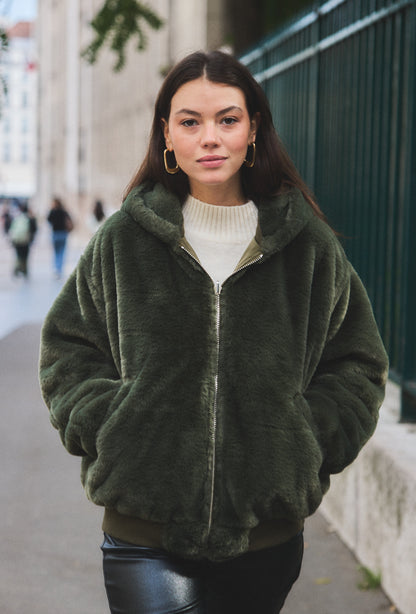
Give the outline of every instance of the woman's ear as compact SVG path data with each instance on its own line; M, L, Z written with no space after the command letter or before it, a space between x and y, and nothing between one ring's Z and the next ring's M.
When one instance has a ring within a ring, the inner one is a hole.
M161 121L165 140L166 148L170 150L172 150L172 144L169 135L169 130L167 121L163 118L162 117Z
M250 142L254 142L256 138L258 127L260 123L260 113L256 112L253 116L250 123L251 123L250 138Z

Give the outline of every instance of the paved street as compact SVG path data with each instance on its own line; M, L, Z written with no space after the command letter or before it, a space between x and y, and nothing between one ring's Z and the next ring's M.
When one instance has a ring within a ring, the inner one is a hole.
M1 546L0 569L0 614L103 614L108 612L101 574L100 531L101 511L86 500L79 481L79 459L66 453L55 430L49 424L47 409L41 399L37 379L37 362L40 327L43 316L63 283L52 279L51 255L47 237L42 235L32 251L31 277L28 281L11 279L12 253L3 236L0 241L0 407L1 414L0 479L0 540ZM358 563L319 513L307 522L305 534L306 548L302 574L283 610L284 614L387 614L396 611L381 590L362 591L356 588L361 576L357 569ZM79 245L70 246L68 270L72 267L79 253Z

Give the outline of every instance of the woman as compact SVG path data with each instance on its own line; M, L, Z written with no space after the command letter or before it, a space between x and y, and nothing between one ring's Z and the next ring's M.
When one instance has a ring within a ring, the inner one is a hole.
M55 197L52 202L52 206L47 218L47 220L51 226L52 230L52 241L54 253L54 262L55 274L58 280L62 277L68 233L73 229L73 225L72 220L69 214L66 210L60 198Z
M194 612L199 614L278 613L299 573L302 559L304 519L316 510L329 485L329 476L351 463L374 430L386 380L387 360L365 290L277 137L266 98L248 70L229 55L217 52L191 54L170 71L157 98L148 153L128 189L122 208L99 229L50 312L43 327L40 374L44 397L50 408L52 422L70 453L82 456L82 481L89 499L104 507L104 574L111 612L126 613Z

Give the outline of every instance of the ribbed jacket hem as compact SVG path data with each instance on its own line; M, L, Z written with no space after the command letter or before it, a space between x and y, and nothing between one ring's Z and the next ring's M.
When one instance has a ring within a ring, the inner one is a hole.
M164 529L164 524L144 520L134 517L121 514L115 510L109 509L105 509L102 527L103 531L115 538L135 545L147 547L163 549L162 536ZM272 520L263 522L253 529L250 534L249 547L249 551L259 550L279 545L288 541L302 530L304 525L303 521Z

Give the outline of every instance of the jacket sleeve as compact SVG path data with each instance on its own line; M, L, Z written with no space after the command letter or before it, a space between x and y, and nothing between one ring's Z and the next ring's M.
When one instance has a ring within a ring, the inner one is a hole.
M348 263L349 271L346 282L333 310L326 341L318 366L307 389L304 393L304 399L308 405L306 409L312 428L321 448L323 455L322 473L327 474L340 472L355 459L362 447L374 432L378 417L378 411L383 400L388 370L388 359L381 340L366 291L354 269Z
M40 384L43 397L50 411L50 419L53 426L59 430L62 441L68 451L72 454L96 457L96 440L99 429L109 415L119 406L130 391L130 384L122 381L120 370L112 350L106 327L106 308L98 290L94 290L89 276L83 273L84 266L78 265L77 269L69 279L56 300L45 320L42 330L40 356Z

